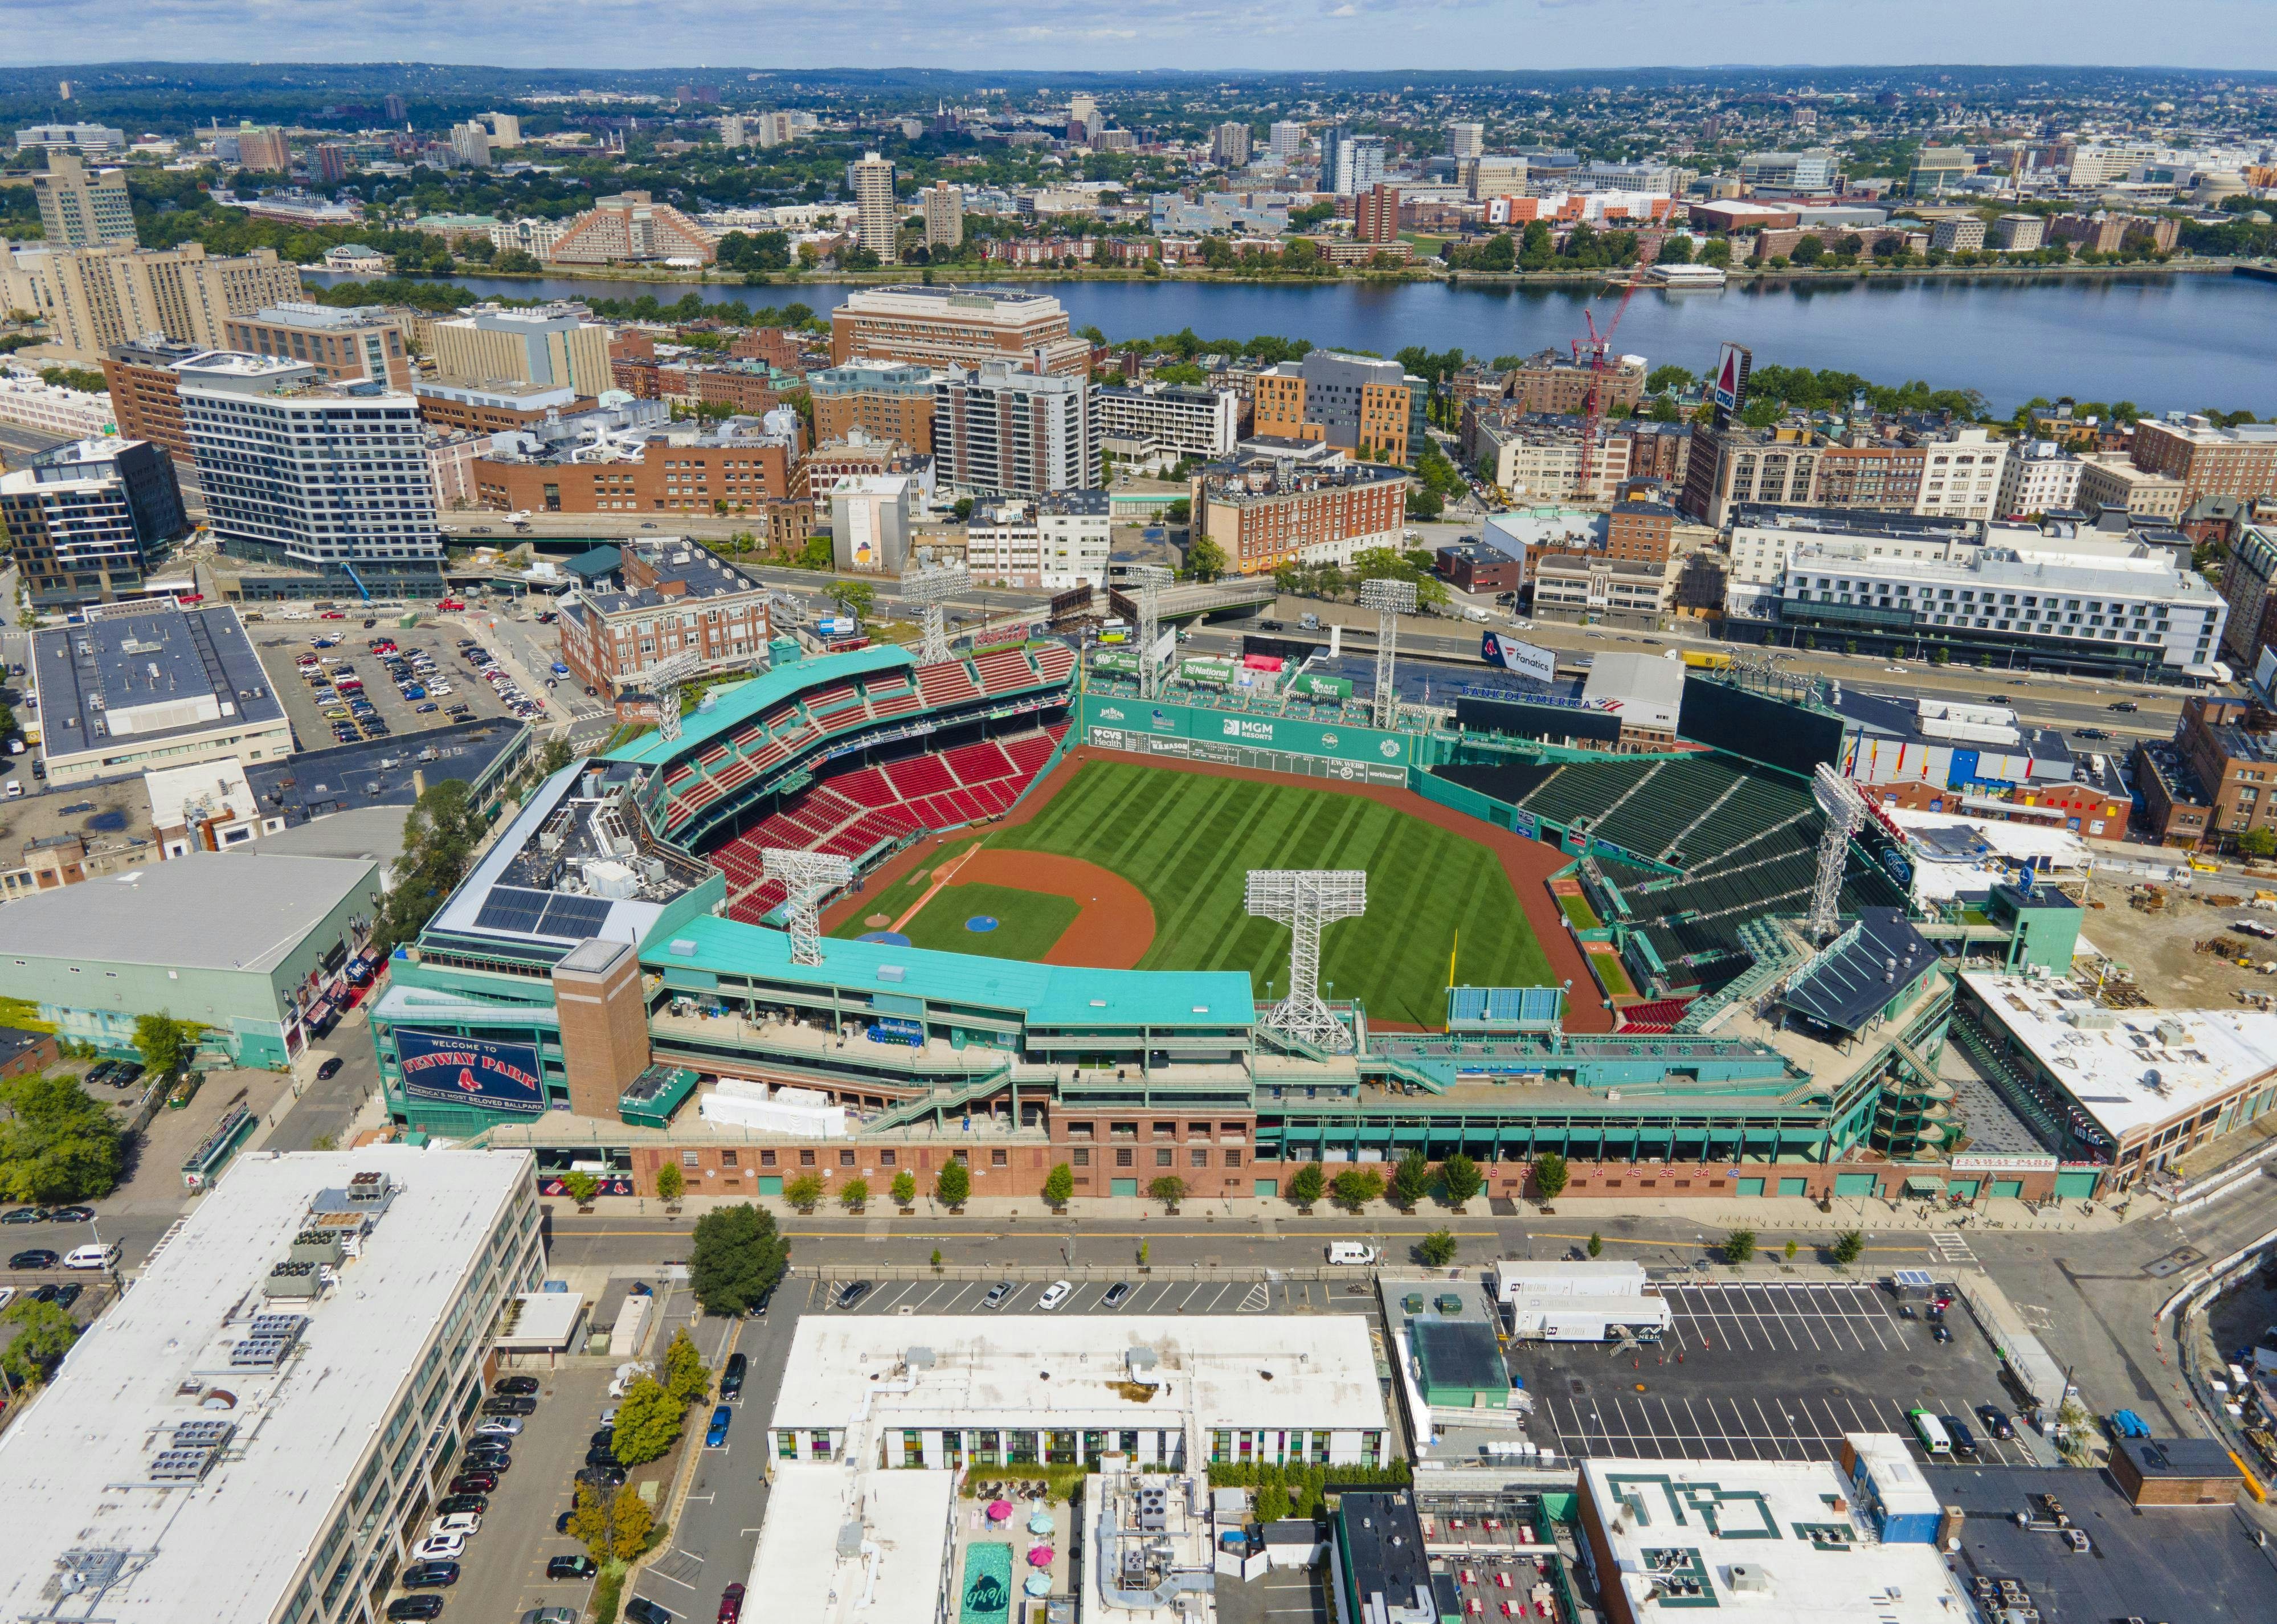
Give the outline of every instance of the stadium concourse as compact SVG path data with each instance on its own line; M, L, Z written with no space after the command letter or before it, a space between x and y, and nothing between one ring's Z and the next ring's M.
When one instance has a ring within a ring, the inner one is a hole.
M1197 1198L1273 1198L1299 1165L1468 1155L1496 1198L1521 1194L1544 1153L1567 1159L1571 1195L1897 1193L1938 1170L1960 1136L1952 1089L1936 1076L1953 995L1943 955L1899 905L1875 827L1833 835L1811 788L1822 713L1688 682L1677 747L1633 756L1458 728L1450 714L1408 706L1380 729L1334 692L1320 705L1283 671L1257 682L1174 681L1142 702L1119 677L1093 683L1066 644L1039 638L925 664L891 646L798 660L711 694L671 741L655 734L557 774L529 798L393 969L372 1017L391 1116L400 1128L534 1149L545 1178L581 1167L644 1194L669 1164L701 1193L779 1195L788 1177L932 1185L956 1161L980 1195L1033 1195L1064 1164L1079 1196L1131 1196L1168 1172ZM1299 1027L1272 1000L1292 995L1288 926L1246 914L1242 880L1257 867L1365 870L1368 910L1323 932L1315 1018ZM1137 891L1152 918L1144 951L1082 964L1061 947L1112 882ZM813 934L758 855L776 846L844 862L848 886ZM1806 934L1801 920L1823 872L1839 879L1834 929ZM1738 753L1768 738L1780 760Z

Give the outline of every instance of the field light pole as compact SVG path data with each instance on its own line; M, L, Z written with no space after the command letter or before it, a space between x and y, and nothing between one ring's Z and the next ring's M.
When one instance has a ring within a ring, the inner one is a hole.
M1136 590L1135 597L1138 652L1138 672L1141 698L1153 699L1160 695L1160 682L1154 648L1160 637L1160 590L1172 579L1172 573L1163 565L1140 564L1131 567L1130 575Z
M657 699L659 735L666 743L676 742L682 736L682 718L679 700L682 688L700 673L703 662L693 652L679 652L650 667L644 676Z
M820 897L852 881L853 865L847 857L781 848L765 848L761 853L765 877L786 884L792 962L804 966L822 964L819 915Z
M946 601L966 590L970 577L964 566L949 564L926 567L904 574L901 579L901 594L904 601L922 606L922 644L919 657L922 663L937 664L950 658L946 623Z
M1398 710L1395 677L1395 658L1397 616L1415 613L1418 606L1417 588L1413 581L1375 576L1362 583L1359 599L1360 607L1375 609L1379 618L1372 720L1376 728L1388 730L1396 724Z
M1333 919L1357 917L1365 912L1367 873L1359 870L1251 870L1246 876L1245 903L1248 914L1289 925L1292 932L1289 994L1261 1018L1260 1025L1301 1042L1336 1052L1347 1052L1353 1047L1353 1038L1319 995L1320 942L1323 925Z

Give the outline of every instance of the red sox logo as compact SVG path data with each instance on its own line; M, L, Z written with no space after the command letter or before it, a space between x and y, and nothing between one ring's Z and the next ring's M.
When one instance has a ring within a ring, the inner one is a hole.
M471 1069L461 1069L457 1080L457 1086L461 1090L471 1094L480 1093L481 1086Z

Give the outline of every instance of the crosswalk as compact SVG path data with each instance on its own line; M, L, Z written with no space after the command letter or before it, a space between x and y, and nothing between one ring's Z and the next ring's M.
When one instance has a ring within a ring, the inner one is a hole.
M1948 1264L1973 1263L1977 1261L1968 1243L1958 1231L1931 1231L1928 1239L1938 1262Z

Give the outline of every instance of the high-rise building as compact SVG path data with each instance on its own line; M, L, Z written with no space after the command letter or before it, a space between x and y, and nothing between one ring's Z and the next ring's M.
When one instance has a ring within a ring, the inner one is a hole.
M1462 161L1458 168L1470 201L1478 202L1489 197L1516 195L1525 192L1529 176L1529 159L1524 155L1496 154L1478 156Z
M807 384L813 410L815 439L818 445L849 439L857 430L880 439L897 441L927 455L933 451L933 370L919 365L856 362L807 375Z
M24 127L18 132L15 143L18 153L36 150L66 150L94 157L123 154L127 143L123 129L92 124L51 124Z
M960 246L963 239L963 190L942 180L927 188L922 194L926 248L930 248Z
M111 403L114 423L120 437L155 444L178 461L191 462L193 457L179 399L176 365L202 352L202 347L156 336L113 347L102 360L102 369Z
M1485 125L1478 121L1454 121L1449 126L1449 153L1458 161L1479 156L1483 151Z
M45 239L51 245L66 248L88 248L117 243L133 245L138 240L124 170L114 167L88 172L79 156L59 150L49 153L47 170L34 176L34 188Z
M1428 385L1394 362L1316 348L1300 361L1283 362L1259 375L1253 385L1253 433L1260 437L1319 441L1367 459L1405 463L1412 448L1425 444Z
M931 367L977 367L990 360L1005 359L1047 373L1088 374L1092 347L1071 332L1068 316L1057 298L1036 292L900 285L855 291L832 311L832 361L836 365L855 358L906 362Z
M469 167L486 168L491 165L491 133L480 120L468 120L453 126L450 132L450 146L461 162Z
M443 545L416 399L370 383L329 385L309 363L236 352L215 350L180 363L179 392L206 503L209 530L229 554L316 571L347 588L379 594L440 590Z
M1229 168L1239 168L1248 164L1252 145L1252 129L1246 123L1227 122L1214 127L1211 139L1211 152L1213 160Z
M1284 120L1274 122L1269 127L1268 149L1273 157L1284 163L1293 160L1302 149L1306 136L1306 126L1300 121Z
M112 436L79 441L33 454L23 469L0 476L0 532L36 609L54 609L140 595L148 561L158 548L183 535L188 528L172 462L158 447Z
M748 137L744 118L740 115L725 115L717 120L722 145L729 149L740 149L747 143Z
M415 381L408 341L411 317L387 313L379 307L338 308L298 301L267 307L246 316L232 316L225 323L225 347L311 363L325 379L334 382L374 381L398 391L408 391Z
M291 165L290 145L284 131L277 126L259 126L243 122L236 133L239 166L244 170L262 173L288 172Z
M1398 240L1400 190L1379 181L1356 199L1353 239L1360 243L1390 243Z
M1839 175L1839 161L1829 149L1816 149L1798 152L1763 152L1748 154L1740 160L1740 177L1742 187L1751 192L1817 194L1832 192Z
M492 111L478 115L478 119L488 126L492 146L502 148L514 148L523 143L518 115Z
M857 237L859 246L876 254L881 264L897 262L896 237L899 214L895 196L895 165L872 150L848 167L857 212Z
M433 323L430 345L439 377L477 382L514 382L570 387L579 397L595 397L613 387L609 353L610 327L589 320L583 308L559 304L525 309L480 307L468 315Z
M400 94L390 93L385 96L383 103L384 115L390 124L401 124L407 117L407 106L405 99Z
M1044 375L1017 369L1009 361L992 359L972 371L953 366L934 383L933 446L938 478L975 493L1032 495L1100 487L1101 461L1093 386L1085 377Z
M2138 421L2132 441L2132 459L2138 469L2180 482L2182 507L2187 507L2206 495L2229 496L2243 500L2277 495L2277 423L2243 423L2231 427L2218 426L2203 415L2191 414L2177 419Z
M348 173L349 163L346 148L336 142L322 142L313 149L310 156L310 166L314 180L323 185L333 185L344 180Z
M1381 136L1354 134L1340 126L1332 131L1327 151L1326 189L1337 195L1359 195L1380 180L1386 170L1385 141Z
M52 346L71 358L98 364L112 348L155 334L210 349L224 345L225 318L302 297L300 271L264 247L236 257L209 256L202 244L191 243L171 249L143 249L119 243L88 248L57 248L43 244L0 247L0 308L33 310L45 323Z
M593 207L575 217L556 242L551 257L558 263L601 264L622 262L684 259L709 265L716 257L716 243L697 224L673 206L654 202L647 190L634 190L596 200Z

